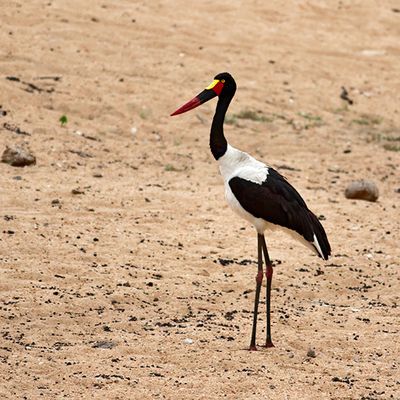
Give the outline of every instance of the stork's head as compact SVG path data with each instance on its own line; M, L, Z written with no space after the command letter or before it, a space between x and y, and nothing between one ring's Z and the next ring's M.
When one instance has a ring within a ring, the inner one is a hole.
M236 90L236 85L235 81L231 75L227 72L223 72L215 76L213 82L204 90L191 100L183 105L173 113L170 115L172 116L180 114L195 108L217 96L222 97L228 97L232 98Z

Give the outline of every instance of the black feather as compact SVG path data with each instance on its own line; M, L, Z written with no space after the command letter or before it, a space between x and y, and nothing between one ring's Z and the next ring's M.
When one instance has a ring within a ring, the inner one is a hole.
M324 229L317 217L310 211L302 198L296 190L285 178L272 168L269 168L267 178L261 185L239 177L232 178L229 182L230 187L233 193L243 208L248 212L257 218L261 218L268 222L293 230L302 236L309 242L313 244L315 234L321 249L323 258L327 260L332 251Z

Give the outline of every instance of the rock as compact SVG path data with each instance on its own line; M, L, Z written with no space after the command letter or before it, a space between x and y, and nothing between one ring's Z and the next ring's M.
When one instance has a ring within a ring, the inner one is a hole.
M366 180L357 180L359 181L354 181L350 183L347 187L345 191L345 197L351 199L359 199L374 202L379 198L379 192L378 188L374 182Z
M71 192L72 194L77 195L81 194L85 194L85 192L79 188L75 189L72 189Z
M314 349L313 348L309 348L307 352L307 357L314 358L316 357L316 353Z
M118 345L115 342L111 341L96 341L98 342L94 343L92 347L95 348L107 349L111 349Z
M34 164L36 164L36 157L31 153L27 150L21 147L17 146L9 147L7 146L5 151L3 153L0 161L16 167L22 167Z

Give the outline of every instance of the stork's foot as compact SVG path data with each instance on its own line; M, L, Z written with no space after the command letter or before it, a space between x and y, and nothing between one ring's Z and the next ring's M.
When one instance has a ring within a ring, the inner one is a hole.
M267 340L265 345L262 347L270 348L275 347L271 340Z
M249 350L250 351L257 351L257 349L256 345L250 345Z

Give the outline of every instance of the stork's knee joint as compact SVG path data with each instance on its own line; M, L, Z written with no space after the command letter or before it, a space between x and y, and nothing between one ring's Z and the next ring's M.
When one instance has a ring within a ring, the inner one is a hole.
M268 265L266 268L265 274L267 279L271 279L273 274L273 269L272 265Z

